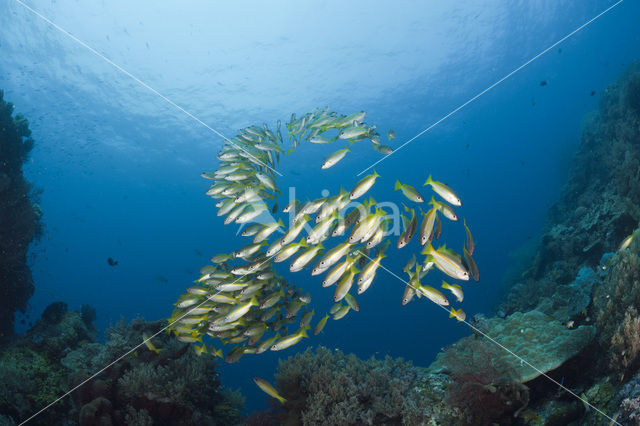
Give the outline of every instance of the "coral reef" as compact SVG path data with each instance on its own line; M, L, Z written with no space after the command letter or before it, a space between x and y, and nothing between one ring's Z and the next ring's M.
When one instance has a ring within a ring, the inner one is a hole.
M77 418L80 425L107 424L152 424L191 425L241 424L243 420L241 409L245 401L235 393L222 391L215 368L215 358L209 355L197 356L191 346L179 342L164 333L153 338L153 344L161 350L157 354L143 346L104 372L88 385L84 386L72 395L74 403L71 416ZM74 371L69 378L69 385L74 386L87 378L89 374L107 365L141 343L143 334L152 335L164 325L163 321L147 322L142 319L135 319L128 325L121 321L107 331L108 340L104 346L94 343L86 344L67 354L61 363Z
M495 317L483 321L480 331L490 337L496 342L509 349L535 366L539 371L535 370L504 350L497 351L492 356L493 362L502 363L511 367L513 379L522 383L530 381L541 374L555 369L579 353L582 349L588 345L595 335L595 326L581 326L575 329L571 330L541 312L535 310L525 313L515 313L503 319ZM462 354L469 354L469 362L474 361L471 357L475 350L479 349L477 341L480 337L472 336L462 339L455 344L445 354L439 354L435 362L430 368L449 373L452 369L447 362L452 357L445 355L453 350ZM495 345L483 339L483 345ZM487 348L485 352L491 350Z
M82 341L87 341L96 338L96 332L92 324L84 323L79 312L68 312L65 304L55 303L44 310L46 315L39 319L35 326L24 335L16 338L0 352L0 414L11 418L15 421L23 420L48 404L66 391L68 370L60 362L61 357L67 352L79 347ZM66 413L72 408L69 399L63 399L40 416L41 423L59 424L59 420L66 417ZM48 323L46 319L54 312L57 323Z
M463 347L455 346L443 353L444 361L450 372L451 383L447 387L446 399L448 403L462 410L461 416L468 424L489 424L524 408L528 403L528 388L520 383L516 368L502 356L501 350L487 341L472 338L464 343Z
M607 354L608 367L619 375L620 379L640 368L640 316L637 310L640 304L640 232L636 232L630 246L621 251L607 261L608 267L603 284L597 288L594 294L594 312L599 333L598 337L603 353Z
M530 265L524 266L510 288L500 309L511 316L534 309L553 319L552 323L563 324L572 332L588 328L595 337L587 346L576 347L574 360L555 371L555 379L571 388L573 395L539 380L528 382L531 399L529 406L519 417L527 424L576 424L593 425L611 422L603 414L614 416L620 424L640 424L640 379L637 374L640 364L640 232L636 230L640 216L640 61L629 66L616 82L610 85L602 95L598 111L586 117L583 123L581 142L567 183L558 202L550 210L546 230ZM619 249L623 240L633 233L633 238L627 248ZM580 395L584 403L577 402L576 395ZM485 326L493 320L485 320L480 323Z
M198 357L190 346L179 343L164 332L153 339L155 345L161 349L157 354L143 345L127 356L38 416L37 424L68 425L150 425L155 424L178 425L227 425L242 424L244 399L240 393L222 389L215 369L215 359L206 353ZM108 330L106 344L99 344L93 322L96 311L84 305L81 312L69 312L65 303L56 302L47 307L42 316L27 333L14 339L0 354L0 417L0 424L18 423L36 412L107 365L119 358L141 343L143 332L151 335L163 326L165 322L147 322L141 319L134 320L128 325L122 321Z
M600 278L592 268L586 267L582 267L573 281L564 286L559 286L553 294L547 297L543 297L535 309L548 315L552 315L555 319L565 323L571 320L579 320L582 313L586 311L591 301L591 297L593 288L600 283Z
M637 227L640 216L640 115L637 108L640 82L640 61L628 67L618 80L604 91L600 100L599 110L584 120L580 146L573 160L568 182L563 189L560 199L550 210L547 227L533 261L514 284L501 307L507 313L530 310L536 307L544 297L549 297L571 282L580 268L584 266L596 268L604 253L615 251L621 242Z
M636 376L622 387L617 396L616 403L617 401L618 408L616 420L621 424L626 425L636 425L640 423L640 374L636 374Z
M281 415L280 422L287 425L300 424L420 424L428 418L425 412L426 402L425 392L416 385L420 372L409 363L388 357L383 360L372 358L366 361L358 359L354 354L346 355L339 351L333 351L320 346L315 352L310 349L280 362L277 376L277 387L287 400L285 404L286 412Z
M28 125L28 120L19 114L13 117L13 104L3 101L3 93L0 89L0 341L5 340L13 334L14 313L18 310L24 312L27 302L34 290L31 273L26 263L26 256L29 245L41 232L40 224L41 210L37 204L33 204L30 198L36 198L30 185L23 177L22 166L34 144Z

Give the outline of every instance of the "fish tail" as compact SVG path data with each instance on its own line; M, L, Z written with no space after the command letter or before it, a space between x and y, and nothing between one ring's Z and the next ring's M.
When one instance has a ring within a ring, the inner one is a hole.
M423 250L423 254L428 254L434 251L436 251L435 250L431 242L432 241L427 241Z
M399 180L396 180L395 186L394 190L400 190L401 188L401 184Z
M427 179L424 185L432 184L433 183L432 176L431 174L430 174Z
M278 395L276 397L281 403L282 404L283 404L288 401L283 397Z
M306 331L311 327L308 325L301 329L300 334L303 337L309 337Z
M455 312L454 308L451 308L451 310L449 314L449 318L451 318L455 317L456 310Z

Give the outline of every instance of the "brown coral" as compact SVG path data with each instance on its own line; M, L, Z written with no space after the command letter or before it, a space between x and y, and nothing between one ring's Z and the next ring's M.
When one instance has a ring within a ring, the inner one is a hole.
M594 297L594 309L597 315L597 324L600 346L609 354L607 367L623 377L638 367L640 351L640 319L636 307L640 305L640 242L640 234L636 233L632 242L628 248L615 255L610 262L609 272L605 280L604 285L597 288Z
M453 346L445 352L444 361L450 370L451 382L447 389L447 402L452 405L461 409L463 415L470 424L488 424L499 421L506 413L513 413L525 407L528 402L528 388L518 382L518 375L512 365L508 363L496 347L489 343L478 339L470 338L463 347Z
M635 307L628 307L625 313L624 319L616 331L611 340L611 369L621 371L635 370L638 365L638 355L640 355L640 318Z

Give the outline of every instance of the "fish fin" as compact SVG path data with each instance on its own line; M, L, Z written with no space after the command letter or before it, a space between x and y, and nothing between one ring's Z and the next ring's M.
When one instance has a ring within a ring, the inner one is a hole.
M427 241L421 253L422 254L427 254L427 255L433 251L435 251L430 241ZM431 256L427 256L427 258L429 257Z
M404 214L401 214L402 226L403 224L403 230L406 230L408 228L409 220ZM405 208L407 208L406 205Z
M390 240L388 239L379 247L378 251L378 255L382 257L386 257L385 253L388 248L390 244Z
M308 325L303 328L300 329L300 335L303 337L309 337L306 331L311 327Z

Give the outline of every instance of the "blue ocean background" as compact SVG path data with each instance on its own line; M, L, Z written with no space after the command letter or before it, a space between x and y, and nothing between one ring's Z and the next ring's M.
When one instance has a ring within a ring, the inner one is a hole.
M214 254L231 252L249 242L216 216L215 202L204 194L209 185L199 173L216 169L221 138L150 90L149 86L228 138L250 124L274 123L325 105L344 115L362 110L383 135L392 127L398 137L389 144L398 147L615 3L607 0L561 1L363 2L196 2L185 4L106 2L0 0L0 87L19 112L28 117L36 144L25 167L26 178L39 188L45 226L44 238L31 249L31 264L36 288L20 332L53 301L64 301L74 310L87 303L97 309L97 325L101 333L112 323L141 316L151 320L169 317L175 301ZM557 199L578 143L583 116L596 108L600 94L630 61L640 57L640 40L636 27L640 13L639 2L625 1L374 167L382 177L371 192L377 201L402 201L392 188L396 178L419 188L430 173L456 190L465 203L459 211L473 231L481 280L465 286L464 308L468 316L494 312L503 291L503 276L537 242L549 206ZM470 332L435 305L419 300L401 307L403 283L381 270L369 291L359 298L361 311L328 324L324 332L283 352L244 356L238 364L220 364L223 383L246 394L248 410L265 407L266 396L250 381L256 375L272 380L279 357L288 357L310 346L322 345L365 357L390 355L428 366L438 351ZM360 178L355 175L383 157L366 145L359 146L334 168L322 172L319 166L335 147L305 145L280 162L278 185L286 196L290 186L301 199L320 197L322 190L350 189ZM311 293L317 313L331 307L333 291L320 286L321 280L304 272L285 276ZM400 275L409 252L393 250L383 265ZM463 226L445 223L445 241L463 242ZM117 260L118 266L108 266L107 257Z

